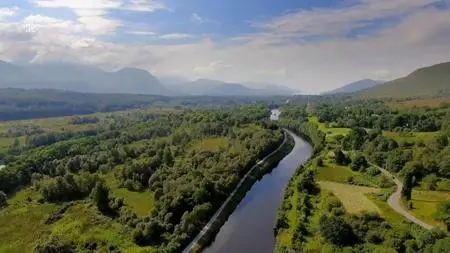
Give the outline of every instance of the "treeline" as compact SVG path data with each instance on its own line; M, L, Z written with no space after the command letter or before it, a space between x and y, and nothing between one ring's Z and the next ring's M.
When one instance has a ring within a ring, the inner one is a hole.
M270 104L275 104L280 103L286 99L282 97L271 98L255 97L168 97L152 95L112 94L104 94L82 93L58 90L49 90L45 89L37 90L13 89L0 89L0 121L42 118L51 117L90 114L98 112L110 112L123 110L144 108L153 106L168 107L177 107L188 108L233 106L241 104L252 104L262 102Z
M433 132L442 129L443 120L446 115L446 108L438 108L434 109L428 108L396 109L389 108L381 101L368 101L343 101L335 103L321 103L314 105L314 113L318 116L319 122L332 124L333 127L345 127L349 128L360 127L365 128L386 130L398 132L418 131L425 132Z
M319 130L315 124L308 122L308 115L306 107L302 106L298 106L294 107L287 107L283 108L279 121L282 126L293 131L298 135L307 140L312 144L316 153L320 152L325 146L325 140L326 134Z

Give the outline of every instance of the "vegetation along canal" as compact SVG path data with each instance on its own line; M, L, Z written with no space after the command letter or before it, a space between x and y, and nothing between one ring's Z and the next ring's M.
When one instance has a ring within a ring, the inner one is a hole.
M301 164L308 160L312 153L312 148L310 144L293 133L288 132L294 139L295 145L292 151L283 159L271 173L264 176L262 180L256 183L241 202L225 224L221 228L214 241L204 252L209 253L248 252L272 252L275 244L275 239L273 229L277 211L283 195L283 192L286 187L296 168ZM279 111L273 109L271 119L278 120Z

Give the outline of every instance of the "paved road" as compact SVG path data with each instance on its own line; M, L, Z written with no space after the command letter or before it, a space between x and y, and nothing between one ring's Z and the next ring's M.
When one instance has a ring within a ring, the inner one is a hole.
M265 157L249 170L245 176L241 179L239 183L234 190L225 201L222 205L216 212L210 220L203 228L201 231L183 251L183 253L187 253L192 252L192 251L197 244L200 239L207 233L210 228L220 215L224 209L228 204L237 192L238 190L250 174L263 163L274 154L280 150L285 144L288 138L287 137L286 130L284 133L284 139L281 145L274 151Z
M428 230L432 229L435 227L433 226L428 224L418 219L405 210L401 204L401 193L403 188L403 184L394 176L388 171L380 167L373 164L372 165L376 167L383 173L393 180L397 186L397 190L389 197L388 202L388 203L390 207L410 221Z

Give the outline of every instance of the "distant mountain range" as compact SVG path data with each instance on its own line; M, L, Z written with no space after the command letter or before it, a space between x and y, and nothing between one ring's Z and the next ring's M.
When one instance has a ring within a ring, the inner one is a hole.
M413 72L408 76L378 85L372 88L361 92L358 96L365 98L392 98L429 97L450 97L450 62L446 62L428 67L422 68Z
M352 93L371 88L383 83L383 81L378 81L370 79L364 79L346 85L340 88L339 88L327 93L327 94L346 93Z
M115 93L138 94L173 96L201 95L214 96L258 96L291 95L295 92L287 88L275 85L263 84L258 85L254 84L247 86L235 83L228 83L220 81L205 79L200 79L192 82L184 79L175 77L158 79L145 70L134 68L126 68L113 72L109 72L96 67L78 64L56 63L21 65L0 61L0 88L46 89L55 89L87 93Z
M286 87L276 85L255 83L240 84L236 83L229 83L217 80L203 79L199 79L195 81L185 82L176 81L176 79L166 79L163 83L170 89L178 91L188 95L225 96L262 96L285 95L292 95L296 92Z
M0 61L0 88L50 89L55 89L91 93L114 93L172 95L172 92L164 86L153 76L148 72L144 70L133 68L125 68L115 72L108 72L96 67L82 65L59 63L24 65L16 65L6 62Z

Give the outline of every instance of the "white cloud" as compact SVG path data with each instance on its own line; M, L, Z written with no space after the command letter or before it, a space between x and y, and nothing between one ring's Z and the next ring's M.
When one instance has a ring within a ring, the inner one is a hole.
M107 34L113 32L117 29L117 27L121 26L121 22L117 20L112 19L108 19L101 16L83 16L78 18L78 21L83 24L84 24L86 30L90 31L93 34L98 35Z
M192 38L193 36L189 34L181 33L173 33L171 34L167 34L159 36L159 38L166 40L177 40L181 39Z
M436 0L372 0L360 0L352 2L356 4L349 7L345 6L336 9L328 8L318 8L310 10L303 10L287 14L269 21L257 22L253 23L254 26L258 27L281 34L289 34L298 36L337 35L350 31L353 29L366 26L371 21L391 17L396 17L407 14L420 9L427 5L437 2Z
M135 35L148 36L156 36L157 34L155 32L147 31L131 30L133 31L129 31L126 33Z
M159 1L149 0L129 0L127 4L124 5L124 9L126 9L134 11L149 12L153 12L160 9L163 10L170 10L165 4Z
M18 7L14 7L12 8L0 8L0 21L1 21L7 18L15 16L17 12L19 9Z
M117 9L142 12L153 12L159 9L169 9L164 4L159 1L145 0L32 0L36 6L43 8L70 8L78 17L78 22L82 23L85 27L85 29L96 35L108 34L113 32L122 25L121 21L114 19L108 17L108 11L110 10Z
M191 18L190 18L192 22L197 23L203 23L205 20L196 13L192 13Z
M191 78L208 78L234 82L250 81L288 85L295 88L311 92L322 92L359 79L370 78L387 80L404 75L419 67L450 60L450 9L419 8L431 1L421 0L395 0L391 1L369 0L361 0L361 4L348 7L341 7L338 12L330 9L319 9L308 11L300 18L294 13L261 23L263 32L219 42L200 37L188 43L165 45L152 45L126 44L106 42L85 33L86 25L76 21L66 21L37 15L28 17L20 22L0 22L0 58L9 60L26 59L36 61L49 61L53 60L78 61L110 69L119 67L132 66L147 69L156 75L181 76ZM340 35L351 29L346 27L356 27L361 21L401 15L399 22L363 37L349 38ZM100 3L107 5L110 1L72 1L78 5L78 15L85 17L101 16L101 11L106 9ZM145 27L135 28L127 33L145 35L168 40L192 38L190 34L166 34L158 37ZM298 35L303 36L312 34L329 36L326 40L314 41L296 41L288 38ZM329 32L329 25L339 32ZM112 30L106 27L97 28L101 30ZM84 4L93 4L87 9ZM298 20L307 20L301 24ZM328 18L324 13L333 16Z
M204 66L199 66L194 68L193 71L200 74L200 75L207 74L209 75L210 74L216 73L224 69L230 68L234 65L224 63L223 61L213 61L208 64Z

